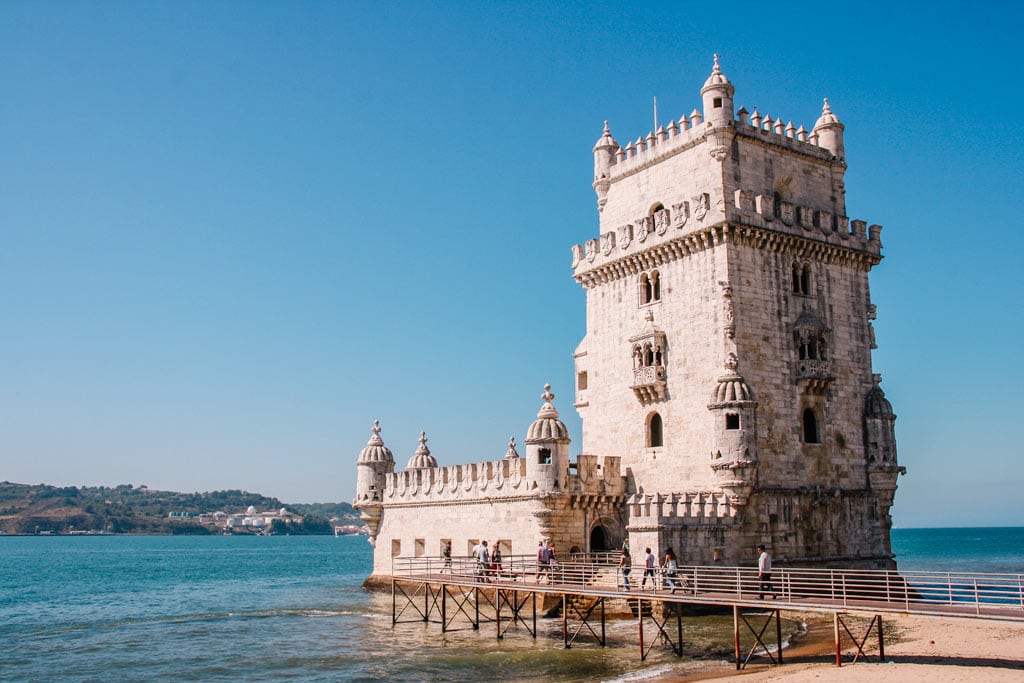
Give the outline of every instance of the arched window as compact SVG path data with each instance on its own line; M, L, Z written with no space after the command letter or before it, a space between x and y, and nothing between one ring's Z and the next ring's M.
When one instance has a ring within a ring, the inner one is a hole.
M817 419L812 409L806 408L803 414L803 434L805 443L820 443L818 430Z
M811 268L809 264L794 263L792 267L792 292L799 294L809 296L812 290L811 285Z
M659 447L663 446L663 424L662 419L658 413L653 413L650 417L648 423L648 447Z
M661 300L661 286L659 271L655 270L648 273L641 273L639 281L639 297L641 306Z

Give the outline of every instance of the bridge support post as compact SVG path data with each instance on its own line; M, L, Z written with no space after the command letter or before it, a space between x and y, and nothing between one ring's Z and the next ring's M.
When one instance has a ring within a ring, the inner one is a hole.
M739 605L733 605L734 629L734 639L735 661L736 670L739 671L742 667L741 660L739 618Z

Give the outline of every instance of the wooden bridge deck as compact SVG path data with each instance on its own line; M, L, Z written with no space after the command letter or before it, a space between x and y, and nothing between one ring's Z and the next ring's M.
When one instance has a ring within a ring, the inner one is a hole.
M837 667L840 663L844 633L857 652L854 661L866 655L865 646L872 634L877 637L878 657L884 658L883 615L913 615L1024 624L1024 574L980 574L862 570L780 568L772 573L770 589L761 585L755 568L746 567L682 567L672 575L659 572L642 588L643 567L637 567L625 578L619 568L606 562L567 562L543 568L532 557L506 557L500 570L479 566L469 559L395 558L392 577L393 624L402 623L404 614L415 613L415 621L441 623L442 631L452 629L457 618L469 622L473 629L493 622L501 639L512 624L522 624L536 639L537 627L537 600L560 603L564 646L568 648L580 638L591 637L604 646L606 603L612 601L628 605L637 621L641 658L645 658L655 643L667 644L677 656L682 656L682 610L670 606L714 606L733 610L736 667L741 670L753 655L764 655L773 663L782 664L781 612L832 613ZM845 614L869 615L870 621L864 634L854 634ZM744 657L740 647L741 626L753 636L753 645ZM774 621L775 645L769 648L764 635ZM654 639L645 639L645 626L653 629Z

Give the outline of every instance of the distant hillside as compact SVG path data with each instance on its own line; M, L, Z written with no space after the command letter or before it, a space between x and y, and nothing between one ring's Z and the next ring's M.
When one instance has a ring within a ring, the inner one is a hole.
M286 509L300 518L286 527L274 526L274 530L292 533L331 533L334 525L362 525L358 515L348 503L286 504L275 498L237 490L191 493L161 491L126 484L113 487L56 487L43 484L31 485L2 482L0 486L0 532L9 534L66 533L92 531L119 533L191 533L198 534L220 532L198 522L197 515L222 512L232 515L243 514L251 506L261 511Z

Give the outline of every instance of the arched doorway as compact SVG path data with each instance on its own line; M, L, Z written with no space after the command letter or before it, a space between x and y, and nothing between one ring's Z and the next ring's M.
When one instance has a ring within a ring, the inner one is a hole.
M590 534L590 552L607 552L615 549L614 541L608 528L600 524L593 527Z

